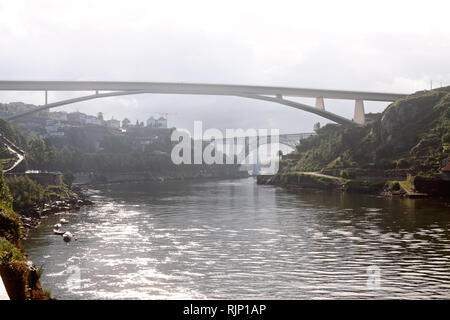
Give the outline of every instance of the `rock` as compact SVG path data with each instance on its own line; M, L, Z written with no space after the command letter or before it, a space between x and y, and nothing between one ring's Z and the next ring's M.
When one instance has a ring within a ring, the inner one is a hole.
M67 232L63 234L63 239L65 242L69 242L71 241L73 236L72 235L70 232Z

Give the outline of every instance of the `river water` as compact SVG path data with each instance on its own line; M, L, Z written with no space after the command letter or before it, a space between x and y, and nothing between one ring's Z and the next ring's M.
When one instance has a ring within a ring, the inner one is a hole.
M229 299L383 298L450 298L450 205L428 200L384 199L380 197L323 192L288 193L280 188L269 186L258 186L253 178L236 180L203 180L113 184L92 191L98 204L75 213L66 213L45 219L37 229L33 230L24 245L32 261L44 271L40 282L58 299ZM78 240L65 244L60 236L53 235L52 226L64 217L71 222L63 228L77 235Z

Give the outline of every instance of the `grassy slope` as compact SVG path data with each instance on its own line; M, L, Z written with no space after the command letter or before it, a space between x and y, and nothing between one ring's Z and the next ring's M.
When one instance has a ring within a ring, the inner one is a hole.
M409 168L416 172L421 171L430 174L437 174L442 160L449 156L450 144L450 87L438 90L417 93L394 102L383 112L379 120L368 123L363 127L347 128L342 126L330 124L318 130L318 134L303 141L288 161L287 170L292 171L316 171L325 168L347 168L352 167L385 169L400 168Z

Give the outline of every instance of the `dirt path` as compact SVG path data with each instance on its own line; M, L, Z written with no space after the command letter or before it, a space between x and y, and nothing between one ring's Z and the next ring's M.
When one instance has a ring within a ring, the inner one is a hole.
M8 172L12 170L22 162L25 158L25 152L24 152L19 148L2 135L0 135L0 142L4 144L8 149L10 151L15 154L16 154L17 160L8 168L4 168L3 172Z

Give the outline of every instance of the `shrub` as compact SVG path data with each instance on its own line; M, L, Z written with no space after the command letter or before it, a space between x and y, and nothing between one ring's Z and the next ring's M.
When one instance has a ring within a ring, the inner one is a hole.
M26 259L22 252L17 248L10 242L4 238L0 236L0 264L8 264L15 261L26 261Z
M20 234L20 225L18 216L12 209L0 204L0 237L3 237L9 240L15 242L19 240Z
M400 186L399 182L394 182L392 185L392 190L396 191L400 190Z
M354 179L356 178L356 174L353 172L347 169L345 169L340 171L340 176L345 179Z
M10 193L10 191L5 181L3 174L3 170L1 166L0 167L0 202L4 204L5 206L10 207L11 207L13 199Z
M44 289L43 291L46 297L50 299L52 299L51 295L51 291L47 289Z
M14 176L6 178L6 182L13 198L13 206L14 210L22 209L37 205L41 205L44 200L44 188L39 184L26 176Z
M450 143L450 133L447 133L443 135L442 140L443 143Z
M67 186L71 187L73 182L75 179L75 177L73 173L69 170L67 171L65 171L63 175L63 181Z
M410 167L410 165L409 161L406 161L408 160L402 158L397 161L397 167L401 169L405 169Z

